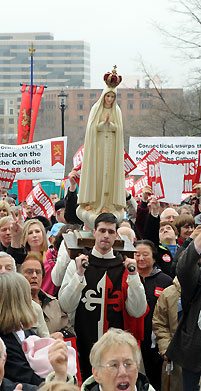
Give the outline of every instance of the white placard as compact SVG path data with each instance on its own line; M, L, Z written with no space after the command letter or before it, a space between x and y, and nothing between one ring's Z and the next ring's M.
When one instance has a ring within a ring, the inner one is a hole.
M61 179L64 177L66 157L67 147L67 137L59 137L32 143L19 145L10 145L0 144L0 168L12 170L16 170L16 180L21 179Z
M130 137L129 144L129 154L136 164L151 148L155 148L159 152L166 158L171 160L194 159L198 159L198 149L201 149L201 137L191 137L185 136L187 137ZM135 173L135 170L132 172Z
M159 164L160 166L160 173L162 180L164 190L165 198L159 200L161 201L178 205L181 204L184 179L185 167L181 165L178 165L160 162Z

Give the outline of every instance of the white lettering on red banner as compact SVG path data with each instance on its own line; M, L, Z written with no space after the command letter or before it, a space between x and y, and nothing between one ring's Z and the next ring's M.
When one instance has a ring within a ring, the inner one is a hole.
M164 195L164 190L163 186L162 179L160 172L160 162L148 162L147 164L148 170L147 168L148 174L148 185L152 187L153 194L155 195L157 199L159 199L164 198L165 194Z
M135 192L135 196L138 196L142 194L142 191L144 187L148 185L148 179L147 175L145 175L143 176L134 183Z
M125 176L126 176L131 172L137 167L136 165L129 155L125 150L124 153L124 166Z
M26 203L32 207L33 212L35 216L39 215L44 216L49 219L52 215L54 212L54 207L50 199L46 193L45 193L40 184L37 184L32 190L29 194L26 199Z
M153 162L151 163L157 162L164 161L168 160L160 153L154 148L151 149L151 150L147 152L143 158L137 163L137 169L145 173L146 175L147 171L147 166L148 162Z
M127 176L129 177L125 178L125 189L130 193L131 193L132 196L135 196L134 180L134 176Z

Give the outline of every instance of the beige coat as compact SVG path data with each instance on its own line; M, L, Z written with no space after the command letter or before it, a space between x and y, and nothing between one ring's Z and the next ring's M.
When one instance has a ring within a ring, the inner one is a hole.
M159 351L162 356L166 353L167 348L176 330L178 323L178 301L181 294L181 287L176 276L172 285L163 290L156 304L152 321L154 334L156 335L156 340L158 345ZM166 370L167 362L168 361L164 361L162 371L162 384L161 391L183 391L182 383L181 368L173 362L173 370L168 374Z
M62 330L60 329L65 329L66 331L73 332L73 328L72 328L67 314L62 311L60 306L58 300L54 297L45 293L46 296L52 300L47 303L42 305L42 308L46 324L50 333L51 334L55 332Z
M163 290L156 304L152 321L154 334L156 335L156 340L158 344L159 351L161 355L164 355L171 340L176 330L178 323L178 301L181 294L181 290L179 282L176 276L173 281L173 285L170 286Z

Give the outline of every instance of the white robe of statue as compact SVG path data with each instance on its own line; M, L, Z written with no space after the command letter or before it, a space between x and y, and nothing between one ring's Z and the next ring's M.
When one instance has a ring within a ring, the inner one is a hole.
M84 155L82 165L79 190L78 199L79 206L77 209L77 215L87 225L92 229L95 218L102 212L110 212L114 214L120 222L124 216L124 209L126 205L125 192L124 155L123 127L121 111L115 100L111 108L104 108L104 96L109 92L114 92L116 96L116 89L107 87L102 93L99 99L92 108L89 115L84 144ZM109 116L108 122L104 121L107 116Z

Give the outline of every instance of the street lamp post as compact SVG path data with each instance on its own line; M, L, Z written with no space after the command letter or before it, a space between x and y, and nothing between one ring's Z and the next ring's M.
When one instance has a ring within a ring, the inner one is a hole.
M59 108L61 111L61 117L62 133L62 138L64 135L64 113L66 109L67 105L66 104L67 93L66 95L64 91L63 88L59 94L58 93L59 103Z

